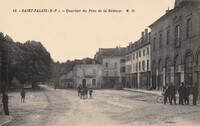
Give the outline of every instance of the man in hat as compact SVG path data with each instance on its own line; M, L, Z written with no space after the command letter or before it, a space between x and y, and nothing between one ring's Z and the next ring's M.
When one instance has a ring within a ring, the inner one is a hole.
M9 115L8 102L8 96L5 91L3 91L2 100L4 111L5 115Z

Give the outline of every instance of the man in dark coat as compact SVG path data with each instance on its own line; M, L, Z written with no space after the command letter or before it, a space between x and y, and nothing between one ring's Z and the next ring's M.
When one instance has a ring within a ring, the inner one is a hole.
M9 115L8 102L8 95L4 92L6 91L3 91L2 100L3 105L4 109L4 111L5 115Z
M170 102L170 94L167 86L165 86L163 87L164 99L164 104L168 103L167 102L167 100L168 98Z
M184 97L185 101L185 105L189 105L189 96L191 91L189 90L191 89L189 85L188 86L187 84L186 89L184 96L185 94L185 99Z
M170 105L172 105L172 101L174 101L174 105L176 105L176 96L177 88L172 82L168 88L170 96Z
M186 86L185 88L184 83L180 83L182 84L178 87L179 99L179 105L183 105L183 101L185 97L186 90Z
M199 92L198 86L196 82L195 85L192 86L191 92L193 96L193 105L197 105L197 100Z

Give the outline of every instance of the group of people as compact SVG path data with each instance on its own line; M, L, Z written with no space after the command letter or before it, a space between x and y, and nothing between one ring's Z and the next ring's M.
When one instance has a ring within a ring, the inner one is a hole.
M89 91L90 100L92 97L92 92L93 92L92 88L89 88L81 86L81 83L78 87L78 96L83 99L88 98L88 93Z
M178 87L172 83L168 86L169 87L165 86L163 87L164 97L164 104L166 104L169 99L170 106L171 105L172 105L174 101L174 105L178 104L176 102L176 95L178 91L179 97L179 105L189 105L189 97L191 93L193 97L193 105L197 105L197 100L199 92L197 83L194 84L196 85L190 86L191 85L186 85L183 83L181 83Z

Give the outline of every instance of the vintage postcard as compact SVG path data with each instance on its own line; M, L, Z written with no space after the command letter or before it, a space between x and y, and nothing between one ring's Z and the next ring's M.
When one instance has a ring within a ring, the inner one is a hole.
M0 0L0 126L187 126L200 126L200 14L200 0Z

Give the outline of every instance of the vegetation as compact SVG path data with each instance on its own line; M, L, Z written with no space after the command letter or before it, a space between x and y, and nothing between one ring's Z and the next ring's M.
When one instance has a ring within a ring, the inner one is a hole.
M87 64L91 64L93 59L89 58L85 58L81 60L77 59L72 61L68 60L64 63L54 62L51 57L50 54L40 42L32 41L28 41L24 43L16 42L13 41L11 37L7 36L9 35L4 36L3 33L0 33L0 47L1 59L1 63L0 72L1 70L0 78L1 82L0 87L1 91L4 88L8 88L16 86L14 83L18 83L22 84L27 83L32 84L33 88L37 86L37 82L44 82L58 84L59 79L62 75L67 73L72 70L73 70L73 67L77 64L85 63Z
M51 75L51 66L52 60L50 54L43 46L40 42L32 41L28 41L22 44L23 43L18 42L14 42L10 37L6 35L5 38L1 32L0 34L0 40L1 60L1 73L2 71L1 78L2 83L1 87L8 87L15 86L11 83L14 78L16 78L21 84L26 83L30 83L35 87L37 82L43 82L49 80L49 79Z

